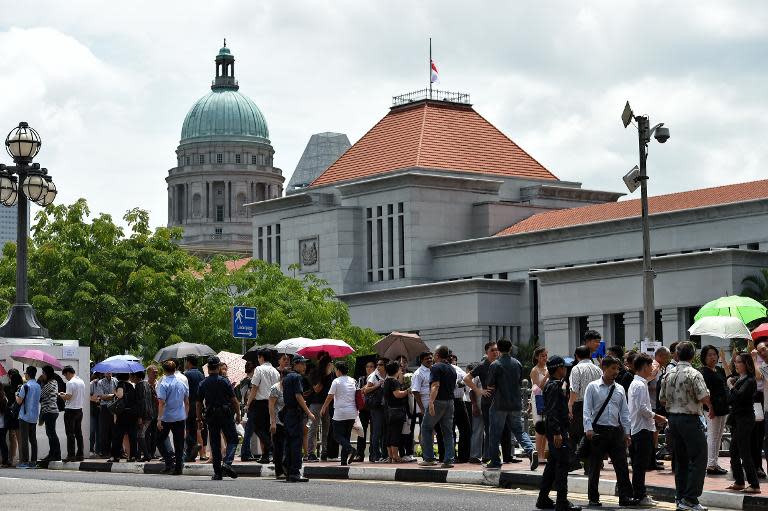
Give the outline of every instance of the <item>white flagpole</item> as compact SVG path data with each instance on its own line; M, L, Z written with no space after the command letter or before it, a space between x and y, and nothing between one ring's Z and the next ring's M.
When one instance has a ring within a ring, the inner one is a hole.
M429 99L432 99L432 82L431 78L432 70L432 53L431 36L429 39L429 67L428 71L429 95Z

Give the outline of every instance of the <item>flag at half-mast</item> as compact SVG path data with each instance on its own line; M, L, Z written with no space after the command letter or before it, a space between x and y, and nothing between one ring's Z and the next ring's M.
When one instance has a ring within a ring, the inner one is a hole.
M439 81L438 78L438 70L434 61L432 59L430 62L431 72L430 83L436 83Z

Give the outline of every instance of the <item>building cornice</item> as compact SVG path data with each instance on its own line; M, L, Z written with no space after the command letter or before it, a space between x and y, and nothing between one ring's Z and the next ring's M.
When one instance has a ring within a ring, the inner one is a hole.
M521 233L503 236L495 236L445 243L429 247L434 258L500 250L572 240L606 236L641 231L641 220L639 216L622 219ZM650 229L675 227L718 220L768 214L768 199L756 199L756 200L660 213L650 215Z
M432 173L415 168L411 168L397 174L389 174L337 186L342 196L346 198L373 193L404 188L425 188L455 190L487 194L497 194L504 181L499 180L475 177L453 176L442 174Z
M266 181L270 181L274 184L280 184L286 181L279 168L272 170L256 169L252 170L244 168L233 168L234 164L223 164L218 168L206 168L198 170L183 170L183 167L174 167L169 170L169 175L165 178L166 182L178 180L182 181L188 178L196 178L203 177L218 181L226 180L236 177L241 177L251 179L257 178Z
M250 214L254 215L286 210L315 205L330 206L334 206L334 198L333 194L323 193L312 193L304 192L284 196L262 201L245 204Z
M524 285L523 281L514 281L494 279L464 279L460 280L440 282L369 291L350 293L338 295L339 299L350 305L361 305L406 300L419 299L452 295L485 293L519 295Z
M577 187L545 184L531 186L521 188L521 200L548 199L560 199L573 200L594 203L616 202L621 197L625 195L624 193L607 191L585 189Z
M768 253L758 251L738 249L716 249L710 251L685 254L675 254L652 257L652 265L655 273L662 273L683 270L714 268L724 266L753 266L757 268L768 267ZM544 270L530 270L530 275L536 277L542 285L558 284L624 277L641 277L643 267L642 258L628 260L582 265Z

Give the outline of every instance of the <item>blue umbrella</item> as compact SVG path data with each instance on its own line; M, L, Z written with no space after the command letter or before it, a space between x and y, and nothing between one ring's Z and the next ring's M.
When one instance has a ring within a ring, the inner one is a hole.
M97 364L92 368L92 372L109 373L134 373L145 370L144 366L140 363L135 361L116 358L112 357L111 359L107 359Z

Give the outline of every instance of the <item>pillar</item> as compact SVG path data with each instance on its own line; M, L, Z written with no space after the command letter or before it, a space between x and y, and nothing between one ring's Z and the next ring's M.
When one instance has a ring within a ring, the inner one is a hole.
M569 318L565 317L556 317L543 319L543 344L548 350L551 355L570 356L572 350L570 345Z
M623 316L625 332L625 346L631 346L636 343L639 344L642 339L643 330L642 323L642 311L633 311L629 312L625 312Z
M661 314L662 328L663 344L668 345L679 340L685 340L683 339L679 339L680 333L680 315L677 308L661 308Z

